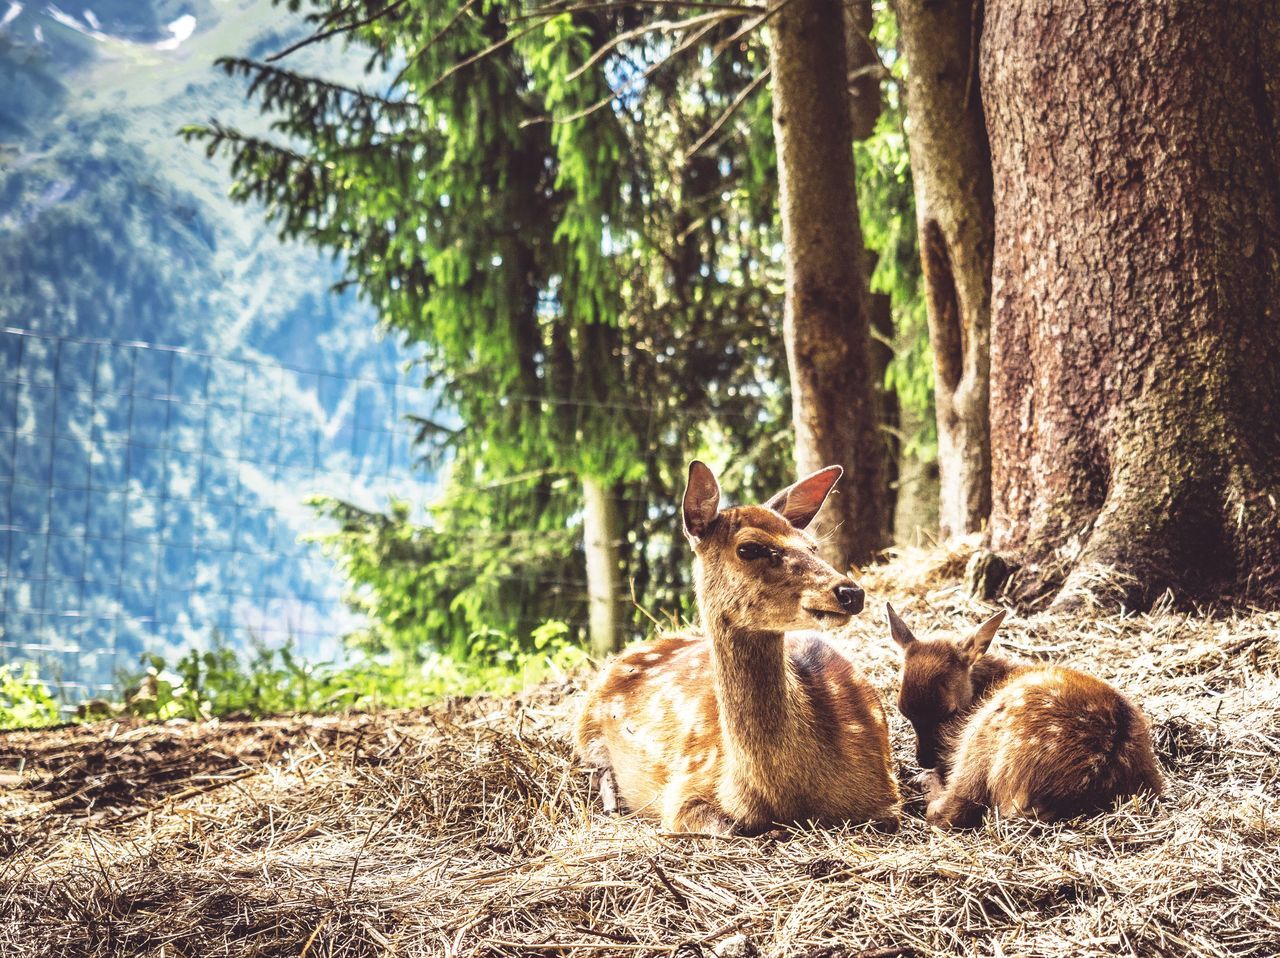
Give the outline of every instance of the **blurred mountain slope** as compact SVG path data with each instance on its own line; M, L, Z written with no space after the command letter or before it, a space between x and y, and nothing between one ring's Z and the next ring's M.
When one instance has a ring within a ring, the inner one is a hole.
M331 654L344 627L339 574L299 538L317 525L304 496L320 490L378 508L391 491L420 500L430 477L410 473L413 454L400 418L426 401L401 370L404 354L375 335L376 317L367 305L331 291L342 265L300 244L280 242L265 225L261 210L231 203L227 169L175 135L181 125L215 115L249 129L262 127L255 109L244 103L242 85L211 66L218 55L276 50L306 29L299 18L260 0L117 0L0 6L0 326L38 335L0 334L0 614L0 658L35 659L49 675L75 685L102 686L144 648L171 651L219 632L234 643L295 637L314 654ZM355 82L362 62L305 50L306 67ZM108 344L158 344L174 351Z

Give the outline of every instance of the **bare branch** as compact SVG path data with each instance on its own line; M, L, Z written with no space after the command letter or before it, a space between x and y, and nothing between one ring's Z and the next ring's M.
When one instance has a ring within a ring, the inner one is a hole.
M865 76L875 75L883 79L892 79L892 74L882 63L877 62L865 65L849 72L848 77L850 83Z
M645 6L728 11L748 13L754 12L761 13L767 8L758 4L741 4L717 2L698 2L698 0L601 0L601 2L592 2L560 5L552 4L532 12L511 17L505 22L517 22L537 17L556 15L563 13L578 13L605 9L641 7Z
M719 17L687 39L641 74L625 83L620 87L594 103L572 114L562 117L545 116L522 121L521 128L543 122L551 122L559 124L576 122L607 106L620 96L628 92L637 86L648 81L658 70L674 61L680 55L692 47L717 25Z
M544 117L521 122L522 127L540 122L569 123L585 117L604 107L639 84L645 82L662 67L668 64L704 37L722 18L717 18L684 42L664 58L608 96L576 113L560 118ZM714 62L722 52L739 39L757 29L788 6L793 0L783 0L769 9L734 33L731 37L717 45L710 62Z
M753 21L746 24L729 37L717 44L709 61L707 67L714 63L725 51L731 47L743 37L754 31L786 5L791 0L782 0L784 1L771 11L767 11Z
M421 47L414 53L412 58L416 58L439 42L443 37L474 5L477 0L466 0L449 21Z
M613 48L651 32L671 33L710 22L743 15L739 13L715 11L710 13L697 15L682 21L663 20L644 25L621 33L599 48L584 63L567 75L566 82L573 82L607 55Z
M455 64L434 80L423 92L424 96L439 86L445 81L466 67L490 56L502 49L512 44L545 25L545 20L532 24L521 30L507 36L473 55Z
M700 139L694 143L684 155L685 163L699 152L707 143L711 141L723 126L742 105L765 81L771 75L771 67L767 67L740 92Z
M405 4L408 0L393 0L395 1L366 17L356 21L316 32L284 49L266 58L266 62L275 62L306 46L325 40L335 35L355 30L373 23Z
M884 62L880 51L872 37L866 33L859 31L857 35L861 43L867 48L872 60L868 65L850 73L850 81L868 73L877 73L884 79L892 79L892 72Z
M398 72L391 84L391 88L396 88L401 84L408 69L415 61L443 38L475 4L476 0L466 0L445 25L439 30L426 42L406 58L405 66Z

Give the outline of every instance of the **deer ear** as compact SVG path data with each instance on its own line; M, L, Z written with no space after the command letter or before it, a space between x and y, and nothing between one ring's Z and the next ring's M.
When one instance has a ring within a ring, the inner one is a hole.
M690 463L688 481L682 504L683 525L686 536L692 541L696 541L702 537L718 514L720 497L720 490L715 475L707 465L700 461L695 460Z
M805 529L820 510L830 492L843 473L843 468L837 465L827 467L801 479L772 497L765 506L781 514L797 529Z
M904 649L917 641L914 635L897 614L890 604L886 602L885 608L891 636L896 643Z
M1006 615L1006 610L1001 610L978 626L974 631L967 636L961 645L961 652L968 660L972 664L986 652L995 636L996 632Z

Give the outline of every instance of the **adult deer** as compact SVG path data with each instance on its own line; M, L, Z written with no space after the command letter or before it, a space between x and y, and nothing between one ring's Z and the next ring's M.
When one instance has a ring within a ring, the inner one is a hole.
M1134 704L1101 679L1060 665L1019 662L986 654L1005 612L996 613L960 642L944 639L919 641L889 605L885 605L892 638L904 651L899 708L917 732L917 757L928 796L927 821L941 827L975 827L990 808L1004 815L1053 821L1104 810L1117 800L1141 793L1160 794L1162 782L1145 717Z
M664 828L678 832L757 833L783 823L873 821L892 827L898 822L899 796L891 770L887 726L877 694L840 652L816 633L792 630L838 628L863 608L863 590L818 557L814 540L805 532L843 471L834 465L800 480L764 504L720 510L720 490L712 470L697 460L691 464L682 509L685 534L693 549L696 593L702 631L666 635L622 653L605 671L590 693L576 731L579 753L599 771L605 805L659 820Z

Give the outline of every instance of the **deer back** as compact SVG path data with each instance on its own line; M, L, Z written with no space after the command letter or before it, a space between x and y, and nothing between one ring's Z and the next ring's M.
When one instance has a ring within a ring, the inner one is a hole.
M960 779L979 773L986 779L990 807L1012 814L1056 820L1102 810L1118 799L1143 792L1158 793L1162 787L1145 717L1128 699L1102 680L1076 670L1057 666L1035 666L1020 670L991 695L962 728L955 744L953 778Z

